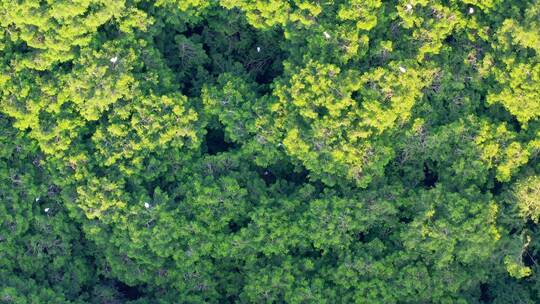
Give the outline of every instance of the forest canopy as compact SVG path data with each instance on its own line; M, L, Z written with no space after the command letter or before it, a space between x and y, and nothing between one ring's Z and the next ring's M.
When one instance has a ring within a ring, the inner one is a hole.
M540 303L540 0L109 0L0 0L0 303L438 303Z

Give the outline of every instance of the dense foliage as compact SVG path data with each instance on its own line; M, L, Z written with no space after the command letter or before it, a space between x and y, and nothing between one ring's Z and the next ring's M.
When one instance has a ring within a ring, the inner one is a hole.
M0 303L540 303L540 128L540 0L154 0L0 0Z

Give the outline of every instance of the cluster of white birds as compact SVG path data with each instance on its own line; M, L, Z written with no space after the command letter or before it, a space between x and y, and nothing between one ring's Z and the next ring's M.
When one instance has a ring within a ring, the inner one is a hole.
M409 13L413 10L413 5L409 3L407 5L406 3L405 10L408 14ZM468 14L474 14L475 11L473 7L469 7L468 12Z
M47 213L50 211L50 208L46 207L48 208L44 208L44 212ZM36 204L37 203L39 202L41 198L38 196L35 200Z
M409 3L405 5L405 11L409 13L410 12L413 10L413 5ZM331 37L331 35L326 31L324 31L323 34L326 39L330 39ZM475 11L473 7L469 7L468 12L469 14L473 14ZM258 46L257 49L258 53L260 50L260 49Z

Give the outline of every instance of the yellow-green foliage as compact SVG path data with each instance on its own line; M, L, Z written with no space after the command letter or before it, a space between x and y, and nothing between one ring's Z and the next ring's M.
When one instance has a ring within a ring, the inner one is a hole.
M0 0L0 303L540 303L540 162L540 2L536 0L186 0Z

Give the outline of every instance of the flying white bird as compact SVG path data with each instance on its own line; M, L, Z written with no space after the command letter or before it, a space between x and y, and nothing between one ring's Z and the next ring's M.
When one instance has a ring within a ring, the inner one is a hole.
M114 64L117 62L118 58L116 55L114 58L113 56L110 60L111 63Z

